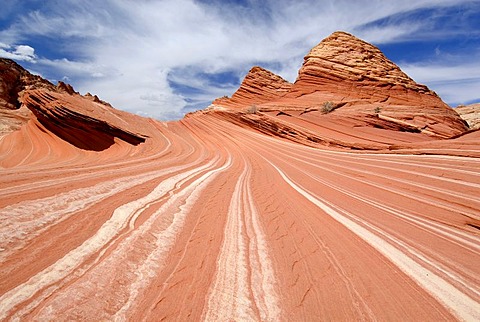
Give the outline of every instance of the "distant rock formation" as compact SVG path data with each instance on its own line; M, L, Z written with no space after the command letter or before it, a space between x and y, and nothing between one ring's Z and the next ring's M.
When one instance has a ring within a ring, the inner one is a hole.
M296 81L292 84L272 72L257 66L251 68L238 89L231 97L217 98L209 108L187 116L200 116L204 113L216 113L215 117L225 120L237 125L314 147L321 146L360 150L383 150L392 148L398 142L407 143L458 137L468 130L467 123L432 91L425 86L417 83L405 74L376 47L345 32L335 32L317 45L306 55ZM3 146L5 151L14 146L16 141L30 142L33 152L39 148L31 138L37 136L55 140L51 145L55 149L70 148L96 152L106 150L115 145L128 145L125 151L158 135L158 127L155 122L115 109L108 103L89 93L82 96L70 85L60 81L56 86L38 76L33 75L11 60L0 58L0 138L13 134ZM5 161L4 165L17 162Z
M232 107L245 109L252 104L258 104L259 111L301 111L305 112L322 111L324 104L329 104L339 117L356 119L361 123L365 119L365 115L376 115L378 122L372 121L370 125L384 127L383 123L387 122L411 130L445 138L461 134L468 129L465 122L427 86L416 83L391 61L376 47L345 32L335 32L317 45L307 54L294 84L290 84L271 72L255 67L248 73L237 92L229 99L218 99L213 102L214 106Z
M79 93L75 91L71 85L63 82L61 81L59 81L57 85L57 90L62 91L66 93L71 95L78 94L80 94Z
M257 66L254 66L247 74L238 90L229 98L225 97L216 99L213 103L215 105L220 105L230 107L243 107L254 104L258 104L268 102L279 98L285 95L291 88L292 84L275 74L267 70Z
M470 129L479 129L480 127L480 103L476 103L474 104L466 105L462 105L455 108L455 110L468 124Z
M392 97L397 97L398 103L412 100L412 92L432 96L436 101L439 97L424 85L418 84L403 72L376 47L345 32L335 32L318 44L305 56L303 65L300 70L290 95L295 96L303 95L318 91L336 94L344 99L348 98L365 100L373 102L386 101L390 99L390 103L397 103ZM404 101L400 98L404 96Z

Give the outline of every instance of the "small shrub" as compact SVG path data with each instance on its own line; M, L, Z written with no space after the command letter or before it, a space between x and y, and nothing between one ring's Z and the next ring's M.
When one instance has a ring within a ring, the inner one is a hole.
M380 107L376 107L374 111L375 114L379 114L381 112L381 108Z
M333 102L329 101L322 103L321 111L323 114L327 114L334 110L336 106L335 105Z
M251 106L247 108L247 114L255 114L257 113L258 109L256 105L251 105Z

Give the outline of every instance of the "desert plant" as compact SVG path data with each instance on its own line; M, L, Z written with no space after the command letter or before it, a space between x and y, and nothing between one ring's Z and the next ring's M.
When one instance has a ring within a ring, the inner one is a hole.
M258 109L256 105L251 105L251 106L247 108L247 114L255 114L257 113Z
M376 114L379 114L381 112L381 108L380 107L376 107L374 110L375 115Z
M330 101L327 101L322 104L321 111L324 115L325 114L329 113L334 110L336 106L335 105L334 103Z

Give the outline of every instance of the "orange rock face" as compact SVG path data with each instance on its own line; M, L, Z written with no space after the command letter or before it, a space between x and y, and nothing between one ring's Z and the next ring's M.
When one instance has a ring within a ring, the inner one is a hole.
M361 124L365 114L380 110L383 118L378 125L386 120L393 123L404 124L430 134L445 137L459 135L467 129L466 125L458 115L433 92L423 85L418 84L405 74L376 47L344 32L335 32L312 49L305 57L304 63L294 84L285 86L279 91L266 91L258 90L266 87L270 89L271 79L279 79L263 71L261 72L269 77L258 77L251 71L246 77L240 88L231 99L217 99L213 105L244 108L254 103L263 111L322 111L323 104L330 103L339 108L337 112L340 124L344 118L355 119ZM283 83L274 81L274 89Z
M321 99L347 103L345 108L349 108L352 114L358 114L365 110L365 105L370 104L383 111L386 117L396 121L406 122L435 134L447 137L460 134L466 129L465 125L445 103L433 92L423 85L418 84L404 73L377 48L347 33L337 31L325 39L308 53L301 68L297 80L287 97L311 96L307 100L316 100Z
M317 91L322 91L338 95L346 98L368 100L375 102L391 99L402 101L400 96L407 95L409 91L430 96L438 99L437 95L426 87L417 83L401 71L399 67L387 58L383 54L378 48L344 32L335 32L316 46L305 56L303 65L294 86L291 91L293 95L303 95Z
M251 69L244 79L239 89L233 94L231 98L221 98L217 99L212 103L215 105L220 105L230 107L242 107L254 105L271 101L283 96L290 90L292 84L271 72L260 67L256 66Z
M33 75L28 72L19 65L8 59L0 58L0 137L6 134L19 129L22 125L26 123L30 117L28 109L21 105L23 93L26 89L40 87L55 90L55 86L47 81L38 76Z
M370 101L333 99L328 113L313 104L312 95L321 95L316 91L295 98L287 83L260 69L252 69L252 78L229 100L174 122L161 122L121 112L90 95L81 96L66 84L26 87L9 96L2 94L4 101L22 103L17 109L3 107L3 111L24 113L20 123L3 132L0 138L0 320L169 321L337 321L370 320L432 321L480 321L480 131L465 131L454 138L443 139L438 129L452 132L452 123L439 116L436 127L419 128L415 120L404 120L384 105L376 111ZM2 88L18 88L8 82L16 77L3 79ZM245 110L244 105L259 104L256 111ZM424 124L433 122L425 116Z
M29 90L24 95L23 100L28 109L33 112L38 122L58 137L81 149L98 151L103 150L114 144L114 140L119 139L134 145L145 142L146 136L139 133L134 133L127 129L132 127L128 121L119 117L122 113L110 107L88 101L84 98L78 95L64 95L53 92L41 90ZM135 116L129 115L128 120L130 121Z
M47 88L54 91L55 86L47 81L38 76L31 74L13 61L9 59L0 58L0 109L8 109L12 110L20 108L21 102L21 92L26 89L43 88Z
M480 127L480 103L476 103L478 104L472 104L464 106L459 106L455 108L455 110L461 117L463 119L468 123L470 129L479 129Z

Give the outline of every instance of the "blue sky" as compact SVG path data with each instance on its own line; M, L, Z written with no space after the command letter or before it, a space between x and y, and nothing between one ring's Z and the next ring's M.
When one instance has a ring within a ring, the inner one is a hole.
M0 56L14 59L29 70L55 82L61 80L71 83L79 92L96 94L117 108L164 120L181 118L186 112L206 107L217 97L233 94L252 65L259 65L272 71L293 82L302 63L304 55L324 38L336 30L347 31L377 46L416 81L427 85L452 106L480 101L480 0L471 1L451 0L356 1L336 0L309 1L269 0L138 0L0 0Z

